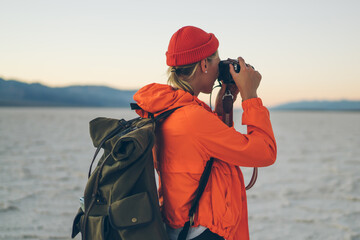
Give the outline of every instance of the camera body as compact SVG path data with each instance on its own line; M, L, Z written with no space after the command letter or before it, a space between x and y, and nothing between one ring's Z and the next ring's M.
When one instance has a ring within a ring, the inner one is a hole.
M240 66L237 60L233 59L226 59L228 60L223 60L219 62L219 74L218 79L219 83L221 81L226 84L235 84L235 83L230 73L230 68L229 64L232 64L234 67L235 72L239 73L240 71Z
M227 60L223 60L219 62L219 72L218 81L221 82L221 81L226 84L235 84L235 83L230 72L230 68L229 64L232 64L236 73L239 73L241 68L239 64L238 60L228 58ZM248 67L250 67L255 70L256 69L252 66L248 64L245 65Z

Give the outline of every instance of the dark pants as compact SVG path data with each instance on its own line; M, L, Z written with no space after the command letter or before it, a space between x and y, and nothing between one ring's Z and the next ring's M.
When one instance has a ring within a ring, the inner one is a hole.
M203 233L195 238L191 239L192 240L223 240L225 239L216 234L212 232L208 229L206 229Z

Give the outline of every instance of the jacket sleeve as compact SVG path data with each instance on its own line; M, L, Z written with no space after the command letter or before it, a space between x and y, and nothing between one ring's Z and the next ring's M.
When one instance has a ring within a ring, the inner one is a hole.
M268 166L274 163L276 159L277 150L276 143L271 124L268 110L264 107L260 98L254 98L242 102L243 109L242 124L247 126L247 134L242 134L234 129L234 127L229 127L222 122L216 115L203 109L196 111L193 109L186 112L190 131L189 134L193 134L200 148L210 157L214 157L218 159L229 163L235 165L247 167L261 167Z

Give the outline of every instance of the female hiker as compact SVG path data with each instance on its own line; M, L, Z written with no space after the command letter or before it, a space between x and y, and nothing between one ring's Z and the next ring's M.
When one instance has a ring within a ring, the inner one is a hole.
M175 32L170 41L166 55L166 61L169 68L168 85L155 83L145 86L135 94L134 98L142 109L138 113L146 118L148 112L156 115L174 108L180 107L158 126L156 148L154 152L156 165L160 178L160 185L159 192L163 216L170 239L176 239L184 226L185 222L189 222L189 210L202 173L207 162L211 157L215 158L209 179L194 216L194 222L188 234L186 239L219 239L238 240L249 239L246 192L243 177L239 167L264 167L273 164L276 158L276 146L268 111L263 105L261 100L257 95L257 91L261 78L260 74L244 62L242 58L237 58L242 69L238 74L230 64L230 72L236 84L231 91L235 97L240 91L243 106L242 124L247 125L247 134L243 134L224 124L221 119L222 109L221 100L225 90L225 83L218 94L214 111L197 97L199 93L211 93L214 83L218 76L218 65L220 60L217 51L219 43L215 35L192 26L186 26Z

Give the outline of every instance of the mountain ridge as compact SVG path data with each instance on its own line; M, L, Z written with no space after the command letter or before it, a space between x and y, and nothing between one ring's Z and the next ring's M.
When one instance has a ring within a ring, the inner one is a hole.
M26 83L15 80L5 80L0 77L0 106L26 106L71 107L128 107L133 100L132 98L137 90L121 90L105 86L100 86L88 85L82 86L78 85L63 87L51 87L38 83Z
M5 80L0 77L0 106L42 107L129 107L129 103L134 102L133 96L137 90L122 90L100 85L75 85L64 87L51 87L38 83L27 83L15 80ZM344 100L335 101L327 100L316 100L312 101L308 100L301 101L289 102L270 107L271 110L285 110L326 111L360 111L360 101Z
M270 108L272 110L295 110L302 111L300 110L313 111L360 111L360 101L354 100L349 100L343 99L341 100L307 100L290 102L282 104L280 104Z

